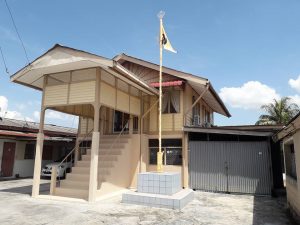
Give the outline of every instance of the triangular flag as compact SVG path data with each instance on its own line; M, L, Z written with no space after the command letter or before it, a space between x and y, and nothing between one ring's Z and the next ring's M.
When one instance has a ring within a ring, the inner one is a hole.
M162 44L164 49L170 51L174 53L178 53L177 52L172 46L168 38L164 28L162 24L162 37L161 41L162 39Z

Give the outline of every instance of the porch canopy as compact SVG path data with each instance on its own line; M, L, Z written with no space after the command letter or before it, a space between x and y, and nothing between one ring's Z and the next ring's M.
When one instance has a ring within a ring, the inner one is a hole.
M157 95L158 91L142 81L132 73L115 61L110 59L105 58L94 54L68 47L63 46L56 44L55 46L26 66L21 69L11 76L11 81L17 83L39 90L43 90L43 77L44 75L84 69L100 67L104 70L113 75L119 79L150 95Z
M93 118L94 113L92 104L96 99L96 75L97 71L101 70L101 86L104 81L100 99L101 104L113 108L129 113L134 109L130 104L134 104L136 115L139 115L140 95L158 95L158 90L150 86L146 83L139 79L136 75L125 68L117 62L91 53L56 44L55 46L26 66L11 76L11 81L17 83L39 90L44 91L44 95L43 106L50 109L74 115ZM112 90L111 85L120 90L125 86L129 87L126 93L120 92L118 100L114 99L113 94L109 94ZM117 87L116 80L118 80L119 87ZM130 99L127 105L126 99ZM128 92L135 90L135 93ZM126 109L131 107L131 111ZM122 101L121 97L126 100Z

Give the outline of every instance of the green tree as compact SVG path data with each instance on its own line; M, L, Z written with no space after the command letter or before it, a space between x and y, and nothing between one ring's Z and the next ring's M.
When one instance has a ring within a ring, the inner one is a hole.
M264 114L260 116L258 122L257 120L256 125L285 125L295 116L299 113L299 106L296 104L291 102L289 97L284 97L279 100L274 99L272 103L260 106L262 107L260 108L268 114Z

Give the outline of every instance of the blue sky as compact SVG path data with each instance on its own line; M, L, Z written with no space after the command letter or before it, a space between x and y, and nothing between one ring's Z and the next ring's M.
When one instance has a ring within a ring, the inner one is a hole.
M283 96L291 96L295 102L300 103L300 2L296 0L282 1L278 0L250 1L229 0L225 1L212 0L208 1L183 1L171 0L149 1L33 1L7 0L9 4L31 61L57 43L92 52L107 57L112 57L122 52L157 63L159 58L157 39L159 22L156 15L161 10L165 11L164 25L173 46L179 54L164 53L164 65L173 68L208 78L221 96L232 115L231 119L216 115L216 125L254 124L260 114L259 105ZM37 91L9 82L9 78L5 71L2 61L0 61L0 103L10 117L37 120L40 106L41 93ZM0 0L0 43L11 75L26 64L26 60L4 2ZM72 116L63 116L52 112L48 117L47 122L68 126L75 126L76 122Z

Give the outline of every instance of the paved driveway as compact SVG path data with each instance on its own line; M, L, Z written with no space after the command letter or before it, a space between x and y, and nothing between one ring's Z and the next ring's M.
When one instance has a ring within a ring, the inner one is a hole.
M4 181L0 182L0 225L13 224L70 224L74 225L91 224L162 224L227 224L234 225L261 224L270 225L293 224L286 215L285 200L281 198L260 197L256 197L245 195L232 195L201 192L195 192L195 199L181 211L177 210L163 209L132 205L128 205L120 203L120 196L107 200L91 204L85 203L64 202L51 200L39 199L34 199L29 196L32 180L30 179L22 179L24 180ZM42 185L42 191L47 192L49 185L45 180Z

